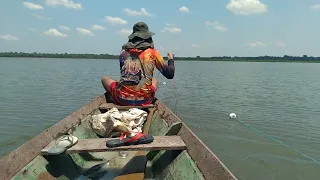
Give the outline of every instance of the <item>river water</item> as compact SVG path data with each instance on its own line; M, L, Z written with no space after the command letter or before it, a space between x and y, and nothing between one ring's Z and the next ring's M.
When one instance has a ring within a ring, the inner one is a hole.
M306 63L230 62L200 62L176 61L176 73L175 80L166 80L160 73L157 97L173 110L224 163L239 179L258 180L268 180L275 179L283 180L304 179L309 180L320 179L320 145L319 141L320 137L320 64ZM117 80L119 76L119 66L117 60L44 59L20 58L0 58L0 157L13 150L44 130L79 108L95 97L105 92L99 81L103 75L108 75ZM231 119L227 116L232 112L237 114L237 119ZM298 152L311 157L313 161L302 155ZM157 70L154 76L158 76Z

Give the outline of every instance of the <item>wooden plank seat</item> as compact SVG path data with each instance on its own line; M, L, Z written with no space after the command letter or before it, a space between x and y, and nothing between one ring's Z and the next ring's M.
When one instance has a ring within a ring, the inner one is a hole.
M144 144L125 146L116 147L112 148L108 148L106 145L106 141L111 139L113 138L108 138L86 139L79 139L77 143L73 146L66 150L66 153L70 154L71 153L92 152L96 152L117 151L135 151L156 150L186 150L186 146L184 142L181 138L180 136L154 136L154 141L148 144ZM41 154L44 155L49 155L45 152L51 147L54 146L55 141L51 141L45 148L41 150Z
M154 108L155 106L154 104L150 104L145 106L122 106L111 103L104 103L100 105L99 108L101 110L106 110L110 109L114 107L120 110L124 110L132 108L137 108L141 109Z

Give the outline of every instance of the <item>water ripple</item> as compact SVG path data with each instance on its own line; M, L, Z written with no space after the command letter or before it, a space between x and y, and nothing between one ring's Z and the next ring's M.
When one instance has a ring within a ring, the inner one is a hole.
M178 103L177 108L179 117L190 127L227 166L239 179L267 179L312 179L318 179L320 175L320 167L291 150L243 126L235 120L229 119L228 115L232 112L236 113L238 118L269 135L297 148L301 151L315 158L320 159L320 145L318 141L320 137L320 97L319 64L287 63L192 62L177 61L176 75L175 80L177 89L174 89L173 81L159 76L159 87L157 95L166 105L174 111L177 97ZM0 157L18 147L31 138L65 117L104 91L100 83L100 78L104 75L108 75L118 81L119 69L118 62L111 60L38 59L0 58L0 123ZM166 82L165 86L161 82Z

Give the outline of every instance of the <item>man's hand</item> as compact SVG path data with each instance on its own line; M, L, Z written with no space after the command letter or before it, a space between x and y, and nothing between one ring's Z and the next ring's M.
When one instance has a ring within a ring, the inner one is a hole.
M169 52L167 53L168 59L168 60L172 59L173 61L174 57L174 54Z

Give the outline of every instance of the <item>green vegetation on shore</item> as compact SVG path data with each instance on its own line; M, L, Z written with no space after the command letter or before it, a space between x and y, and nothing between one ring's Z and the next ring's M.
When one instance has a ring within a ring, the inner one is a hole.
M290 56L286 55L281 57L279 56L270 56L248 57L236 57L238 56L233 57L229 56L215 57L203 57L199 56L193 57L175 57L175 60L204 61L227 61L260 62L320 62L320 57L314 57L305 55L301 56ZM12 52L0 52L0 57L18 57L41 58L62 58L85 59L118 59L120 55L100 54L79 54L57 53L38 53L34 52L34 53ZM165 55L164 58L166 59Z
M0 57L21 57L40 58L64 58L83 59L118 59L119 57L118 55L102 54L77 54L59 53L41 53L33 52L35 53L13 52L0 52Z

